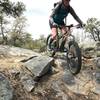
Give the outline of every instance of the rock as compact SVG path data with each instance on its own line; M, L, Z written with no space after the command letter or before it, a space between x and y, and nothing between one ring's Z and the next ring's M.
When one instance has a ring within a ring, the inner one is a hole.
M92 91L95 93L100 95L100 84L96 83L95 82L95 87Z
M19 78L20 72L20 71L15 68L13 68L9 70L9 74L10 73L12 78L17 79Z
M69 70L68 64L66 59L65 56L54 60L55 65L57 69L58 68L61 72L62 71L64 70L65 72Z
M97 42L96 45L95 49L96 51L96 56L99 57L100 57L100 42Z
M27 75L23 76L21 78L22 85L25 87L23 87L26 91L31 92L35 87L36 82L35 82L31 76Z
M89 41L83 41L80 43L80 47L85 50L88 48L95 48L96 43L97 42L93 41L87 40Z
M87 95L91 90L92 92L92 90L94 87L94 85L92 81L93 81L93 77L95 77L91 74L93 74L92 71L88 70L84 71L82 69L82 72L81 72L77 75L76 76L72 75L70 71L67 70L69 69L67 65L68 65L65 59L65 62L64 60L60 60L60 58L58 62L58 59L56 62L56 66L62 67L63 69L62 73L63 71L63 73L61 77L61 79L64 83L64 84L67 88L75 93L80 94ZM93 67L93 64L92 65ZM60 71L61 73L61 70Z
M68 71L66 72L65 72L62 78L62 79L65 83L66 84L70 85L70 86L75 84L75 80L72 74Z
M100 94L100 57L97 57L95 63L96 63L96 67L95 78L95 87L93 91L98 94Z
M96 72L95 76L96 80L97 83L100 84L100 72L98 72L100 71Z
M18 56L22 56L29 57L33 55L34 56L38 56L41 55L37 53L32 51L32 50L20 48L18 47L9 46L5 45L7 46L3 45L0 45L0 55L4 55L2 56L7 57Z
M99 57L97 58L96 59L96 67L100 69L100 57Z
M0 100L13 100L13 90L10 83L9 82L1 72L0 75Z
M92 48L87 48L83 50L82 54L84 58L90 59L95 57L95 50Z
M28 60L29 61L25 62L25 66L34 76L34 78L43 76L44 75L51 69L50 66L51 68L50 64L51 64L53 60L54 59L46 56L39 56L37 57L32 58L34 59Z
M87 100L99 100L97 99L96 99L100 93L100 74L98 70L99 68L100 70L100 63L99 58L95 57L96 59L97 60L94 59L96 63L92 62L93 60L90 59L84 62L86 66L85 68L81 70L79 74L75 76L71 74L68 70L69 70L68 65L66 59L66 55L65 57L62 53L54 59L46 56L43 56L34 52L30 50L19 48L7 46L1 46L0 44L0 57L4 59L0 59L0 60L2 63L0 65L4 65L2 66L0 66L0 72L3 72L8 77L9 81L8 81L3 74L0 74L0 100ZM85 51L91 53L92 56L92 50L94 54L94 49L93 49L90 48ZM50 69L52 72L53 73L46 74ZM10 85L9 80L10 82L11 81L13 85L13 90L12 87ZM36 78L38 79L38 78L42 80L38 81L35 81ZM54 60L55 64L55 66L51 64ZM14 58L10 60L10 59L6 57L10 57ZM94 70L90 68L94 66ZM98 69L95 70L96 67L95 66L96 65ZM56 55L58 54L60 53L56 53ZM95 85L94 83L95 80ZM91 93L91 97L90 95Z
M31 51L33 50L26 49L15 47L11 47L8 53L10 54L8 55L17 56L27 56L25 57L30 56L34 55L32 56L38 56L39 54L35 52Z
M83 56L87 58L100 57L100 42L96 42L89 44L85 44L82 49L83 53Z
M55 100L69 100L69 96L65 93L68 93L66 91L69 90L65 87L64 87L65 86L61 84L63 84L61 80L57 80L57 81L52 82L51 89L53 90L51 91L55 93L51 94L53 95L54 98L55 96ZM65 89L65 91L63 91L63 87ZM52 94L56 93L55 94L55 95Z

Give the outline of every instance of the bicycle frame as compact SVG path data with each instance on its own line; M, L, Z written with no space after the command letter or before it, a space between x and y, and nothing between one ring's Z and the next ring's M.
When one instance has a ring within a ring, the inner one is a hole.
M52 50L48 50L51 52L51 57L54 57L57 51L60 52L65 52L66 54L66 61L67 59L69 69L72 74L75 75L79 73L81 69L82 62L81 55L81 49L80 49L78 44L75 40L75 36L73 35L72 34L72 29L70 29L74 27L76 28L80 28L80 27L76 25L77 26L70 25L68 26L66 26L66 33L64 34L63 35L59 26L58 27L56 37L56 41L52 42L53 46L54 44L54 48L50 49ZM51 36L53 35L49 35L47 39L47 46L50 45L51 45L50 42L51 38L52 40ZM60 30L61 33L59 33L59 28ZM61 36L58 35L61 34ZM62 41L59 40L61 39ZM56 42L56 46L55 44Z
M76 27L77 28L81 28L79 26L75 25L76 26L70 25L69 26L65 26L66 28L66 33L64 35L61 31L61 26L58 26L57 31L56 39L57 43L56 41L57 45L56 43L58 49L60 45L59 40L62 39L64 39L62 40L66 42L67 41L75 41L75 36L71 34L72 32L71 28ZM59 36L59 35L59 29L61 33L60 32L61 36Z

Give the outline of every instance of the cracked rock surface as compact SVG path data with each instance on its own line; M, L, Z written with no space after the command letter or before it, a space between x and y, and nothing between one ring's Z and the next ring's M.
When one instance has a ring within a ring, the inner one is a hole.
M36 53L32 51L25 49L18 48L6 46L0 46L0 100L96 100L100 100L100 85L98 81L99 81L99 71L97 71L97 66L99 66L99 62L98 60L99 58L94 59L94 58L89 59L85 58L83 58L82 62L83 62L81 71L78 75L74 76L69 72L69 69L68 69L66 60L57 56L57 58L56 59L50 58L46 56L39 54ZM39 67L41 66L40 70L35 70L40 74L34 73L32 72L34 72L33 67ZM37 74L38 77L39 75L38 80L34 80L34 79ZM17 49L17 55L15 52ZM51 64L51 67L47 65ZM9 50L9 52L7 52L5 51ZM49 63L53 61L53 64L51 63ZM37 61L36 59L38 59L38 63ZM5 98L2 97L5 96ZM43 56L43 60L42 58ZM28 63L28 67L27 65Z

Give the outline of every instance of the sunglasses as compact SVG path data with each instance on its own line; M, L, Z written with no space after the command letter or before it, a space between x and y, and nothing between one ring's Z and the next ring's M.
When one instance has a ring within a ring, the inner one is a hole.
M65 1L69 1L71 0L67 0Z
M69 0L63 0L66 1L71 1Z

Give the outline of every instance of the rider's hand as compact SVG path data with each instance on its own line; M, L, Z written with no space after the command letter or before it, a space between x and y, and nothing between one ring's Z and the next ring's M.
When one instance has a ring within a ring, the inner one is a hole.
M79 25L81 26L79 27L84 28L85 26L85 24L83 23Z
M81 23L83 24L79 24L78 23L77 28L84 28L85 26L85 24Z

